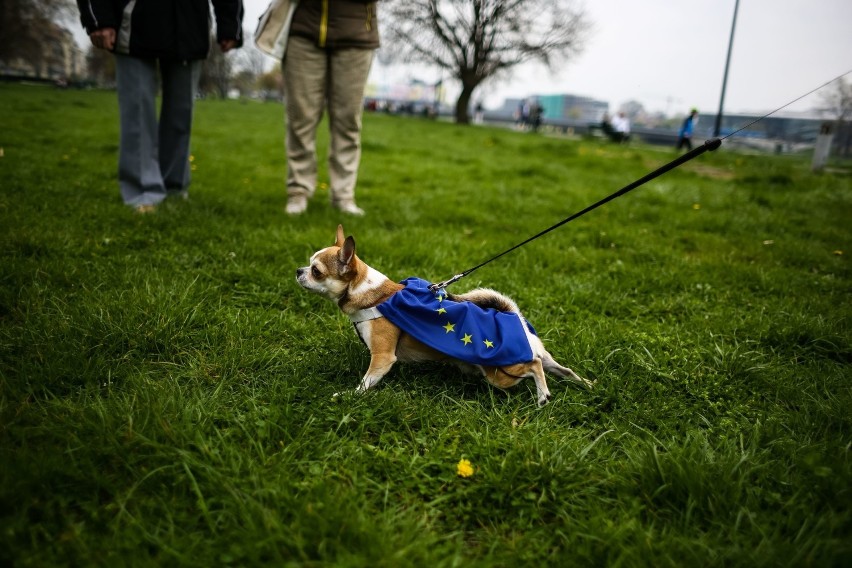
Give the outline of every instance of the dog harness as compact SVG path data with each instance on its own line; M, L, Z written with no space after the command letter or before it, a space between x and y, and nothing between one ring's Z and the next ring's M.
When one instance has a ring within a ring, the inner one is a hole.
M401 282L405 287L374 308L367 308L350 315L350 320L355 324L384 316L395 325L419 341L446 355L471 364L493 366L503 366L528 362L533 359L533 352L527 333L536 333L532 326L517 313L483 308L471 302L450 300L444 290L430 291L430 282L417 278L409 278Z
M356 324L376 319L383 317L377 308L372 307L359 310L352 314L348 316L350 320L353 324Z

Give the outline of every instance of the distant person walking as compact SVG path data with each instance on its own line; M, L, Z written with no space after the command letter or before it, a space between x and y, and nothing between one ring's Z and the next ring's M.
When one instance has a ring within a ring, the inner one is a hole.
M543 115L544 110L537 100L531 103L529 107L529 123L533 132L537 132L540 127L542 123Z
M693 108L683 122L678 133L678 139L676 147L678 151L686 145L687 151L691 151L693 146L691 141L694 130L698 122L698 109Z
M475 124L483 124L484 120L484 108L482 102L478 102L475 106L474 121Z
M210 38L210 0L148 0L144 2L133 0L77 0L82 22L94 46L114 53L120 121L119 186L124 203L141 213L151 212L170 194L187 198L190 181L190 138L194 104L202 60L208 56ZM225 52L242 45L242 28L243 8L241 0L212 0L217 26L216 38L220 49ZM158 84L162 85L162 100L158 118L156 107Z
M331 206L354 216L365 213L355 202L355 190L361 154L362 105L364 90L375 50L380 46L375 1L349 0L300 0L293 14L286 51L282 63L286 102L287 194L286 212L294 216L303 213L315 191L317 178L316 133L324 111L328 111L330 135L328 162Z
M529 116L529 112L530 108L527 99L522 99L518 104L516 112L515 111L516 127L520 130L525 130L528 122Z
M630 121L624 112L619 112L611 121L612 128L614 132L613 136L613 140L620 143L625 142L630 138Z

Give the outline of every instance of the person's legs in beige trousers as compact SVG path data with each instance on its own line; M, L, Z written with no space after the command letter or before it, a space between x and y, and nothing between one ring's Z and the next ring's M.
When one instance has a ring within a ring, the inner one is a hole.
M331 66L331 73L329 78L328 101L330 128L329 170L332 205L347 212L363 214L355 205L355 191L361 152L360 140L362 124L363 94L373 56L373 50L365 49L342 49L332 52L330 60Z
M350 213L364 214L354 203L354 193L360 156L360 136L363 93L373 56L373 50L357 49L343 49L330 52L317 48L310 40L291 36L282 67L285 85L287 125L286 137L288 168L287 179L288 213L297 214L303 211L314 192L317 180L316 131L326 105L328 105L331 139L329 155L330 197L333 206Z
M288 212L299 213L307 206L307 200L315 192L317 172L316 147L316 129L321 119L325 103L325 87L327 67L327 58L325 52L316 48L311 42L303 38L291 37L288 42L287 50L282 65L286 102L286 137ZM295 210L290 209L295 204Z

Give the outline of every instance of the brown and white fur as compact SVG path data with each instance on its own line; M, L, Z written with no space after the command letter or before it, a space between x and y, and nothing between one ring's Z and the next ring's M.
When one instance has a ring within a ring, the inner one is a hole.
M357 332L370 351L371 359L369 367L356 391L365 391L378 384L396 362L429 361L451 361L466 370L481 373L491 385L504 389L516 385L521 379L529 377L535 379L538 405L545 405L550 397L545 378L545 370L591 390L593 383L576 375L572 370L557 363L547 351L537 336L527 332L533 352L533 361L502 367L473 365L453 359L421 343L380 315L374 307L401 289L402 285L392 281L380 272L361 261L355 253L355 242L352 236L344 238L343 225L337 227L336 244L313 253L309 266L296 269L296 279L301 286L337 303L340 309L352 319ZM493 290L481 288L462 294L447 296L453 301L470 301L480 306L520 314L518 307L511 299Z

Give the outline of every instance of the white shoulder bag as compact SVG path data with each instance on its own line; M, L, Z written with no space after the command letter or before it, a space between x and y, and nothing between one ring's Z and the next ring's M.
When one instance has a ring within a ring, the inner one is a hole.
M286 49L291 21L298 2L298 0L272 0L269 6L259 19L258 25L254 35L255 45L264 53L278 59L282 59Z

